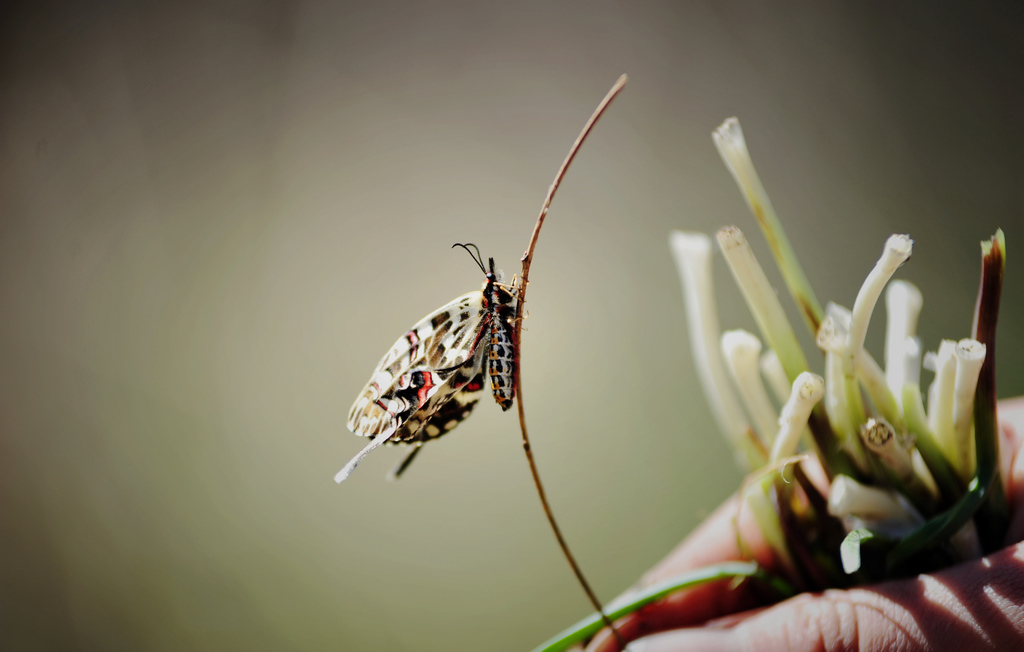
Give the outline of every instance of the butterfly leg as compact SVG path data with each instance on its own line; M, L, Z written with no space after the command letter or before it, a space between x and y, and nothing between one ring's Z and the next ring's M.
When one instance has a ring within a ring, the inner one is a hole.
M425 442L422 438L414 444L412 449L402 461L391 470L387 476L387 481L397 481L399 478L407 469L423 447Z

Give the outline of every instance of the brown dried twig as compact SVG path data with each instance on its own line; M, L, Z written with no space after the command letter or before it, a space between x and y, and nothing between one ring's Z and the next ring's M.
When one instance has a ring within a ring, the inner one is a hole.
M528 437L521 384L521 333L526 291L529 278L529 272L540 230L545 220L555 193L581 145L608 106L625 85L628 76L622 75L612 87L587 121L555 176L544 200L527 248L522 258L522 270L520 275L516 311L512 330L515 355L515 392L524 450L542 506L555 536L568 562L594 608L600 614L605 625L611 629L621 648L625 649L625 642L605 613L600 603L574 558L550 508L533 455Z

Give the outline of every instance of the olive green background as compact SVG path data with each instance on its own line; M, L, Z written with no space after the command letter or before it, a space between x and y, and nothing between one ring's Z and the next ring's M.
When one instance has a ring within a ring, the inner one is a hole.
M383 482L399 451L380 449L340 488L330 478L365 442L345 430L348 408L391 343L425 313L480 285L480 271L451 243L471 241L512 275L551 177L586 118L620 73L631 80L584 146L556 199L536 253L522 353L526 405L539 464L567 536L601 598L611 599L660 558L739 483L740 477L704 406L687 343L680 288L666 245L670 228L711 231L731 222L745 229L766 266L767 250L709 135L724 118L739 115L758 169L821 298L849 305L890 232L911 233L916 251L899 275L920 285L926 297L921 330L927 348L969 334L982 240L1002 225L1010 254L999 348L1001 396L1024 394L1024 266L1024 93L1021 9L836 2L816 7L771 3L267 3L5 3L0 16L0 641L9 650L524 650L584 615L589 608L543 519L521 451L515 417L485 400L469 420L423 453L400 484ZM716 263L723 326L754 328L720 258ZM883 321L880 315L868 337L879 357Z

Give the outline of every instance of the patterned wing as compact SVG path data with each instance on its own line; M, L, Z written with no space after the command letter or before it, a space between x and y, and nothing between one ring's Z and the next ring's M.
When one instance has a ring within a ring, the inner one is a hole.
M390 430L396 430L437 391L457 367L468 361L475 353L486 313L481 292L477 291L463 295L422 320L400 338L380 363L351 409L348 418L348 427L355 434L374 437ZM430 377L414 377L417 373L428 374Z
M402 443L423 442L440 437L453 429L470 414L482 395L484 383L483 379L482 360L476 365L468 363L455 374L462 378L453 377L445 387L432 398L432 409L422 409L409 418L389 442L393 444Z
M427 441L438 438L450 431L467 418L482 395L484 386L484 373L481 360L479 366L473 367L469 362L459 371L469 373L475 369L478 373L466 383L454 377L446 388L462 385L458 391L445 393L444 400L438 402L436 410L429 412L425 409L412 416L395 436L388 443L392 444L400 442L413 443L414 449L388 474L388 480L395 481L407 469ZM441 396L440 391L435 397Z
M476 291L463 295L422 320L397 341L380 363L349 413L348 428L358 435L373 437L372 441L335 476L336 483L343 481L367 454L396 435L401 429L405 440L412 438L404 427L411 418L421 414L423 423L465 385L476 373L463 371L465 366L479 367L482 363L480 341L486 325L487 312L482 292Z

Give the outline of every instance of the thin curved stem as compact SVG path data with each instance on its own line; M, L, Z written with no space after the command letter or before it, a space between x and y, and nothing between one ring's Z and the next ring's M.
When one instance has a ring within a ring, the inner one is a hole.
M560 183L580 147L599 118L627 81L626 75L622 75L605 96L583 128L555 176L554 180L549 188L533 230L527 249L523 256L515 317L512 330L515 355L515 392L522 437L523 448L532 474L539 498L552 530L569 564L594 608L600 615L605 626L611 628L621 648L625 650L625 643L611 621L602 609L601 604L583 574L563 536L548 502L533 455L529 440L523 403L521 353L521 330L530 266L539 233Z

